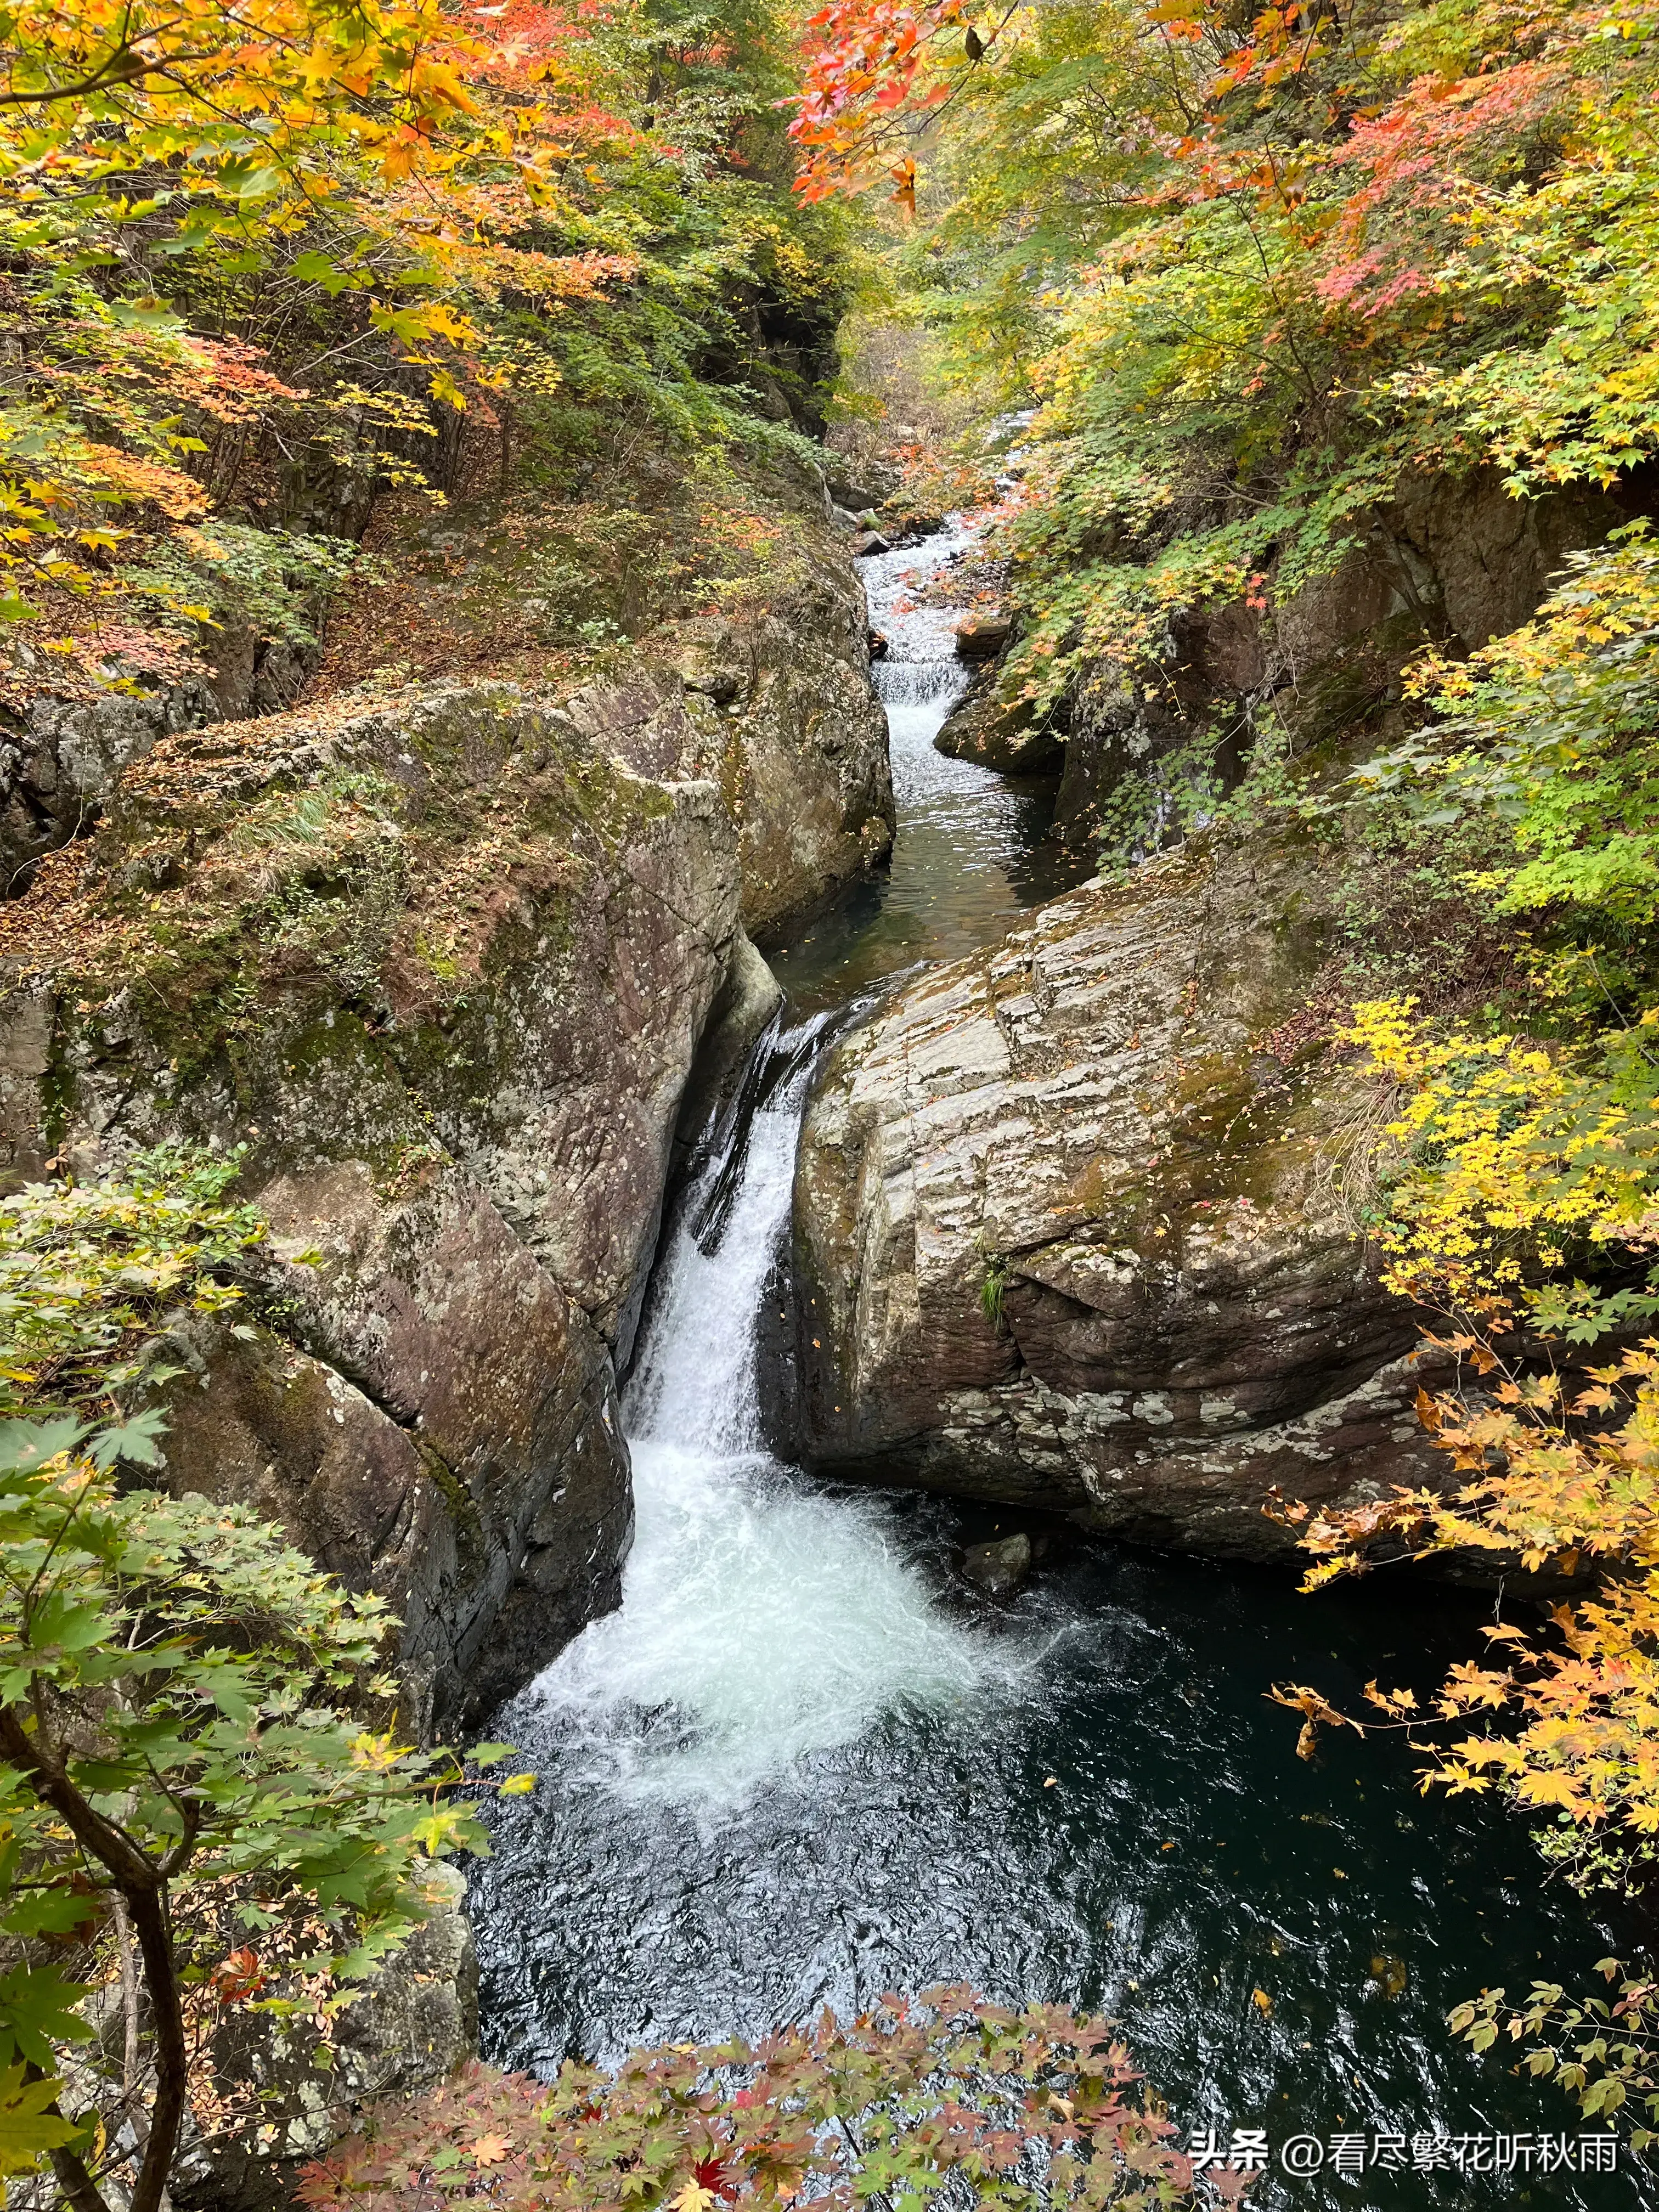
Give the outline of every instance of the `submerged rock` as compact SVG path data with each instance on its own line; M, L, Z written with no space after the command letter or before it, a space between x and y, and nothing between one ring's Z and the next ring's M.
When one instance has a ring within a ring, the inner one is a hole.
M1413 1416L1414 1316L1381 1287L1356 1226L1387 1104L1364 1077L1311 1049L1279 1054L1274 1032L1299 1008L1323 948L1325 884L1313 862L1295 854L1199 843L1111 885L1097 881L1040 911L1000 947L919 978L849 1034L833 1054L803 1129L796 1197L799 1262L817 1307L804 1352L805 1454L822 1468L1067 1512L1086 1525L1151 1541L1244 1558L1282 1553L1291 1540L1261 1512L1270 1485L1320 1502L1355 1496L1368 1481L1431 1480L1435 1464Z
M967 1547L962 1569L966 1578L994 1600L1003 1601L1016 1594L1029 1578L1033 1561L1033 1549L1030 1537L1021 1532L1010 1536Z

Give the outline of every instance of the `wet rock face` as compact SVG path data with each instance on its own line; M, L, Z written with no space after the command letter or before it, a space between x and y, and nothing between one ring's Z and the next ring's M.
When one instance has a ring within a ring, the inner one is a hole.
M1366 1481L1429 1479L1434 1469L1413 1419L1413 1316L1380 1289L1352 1226L1382 1109L1367 1083L1319 1058L1282 1060L1271 1048L1321 956L1320 883L1295 856L1189 847L1115 888L1093 884L1045 908L997 950L920 979L847 1037L832 1058L805 1125L797 1186L799 1257L805 1290L806 1453L820 1467L1070 1513L1093 1528L1215 1554L1267 1558L1288 1545L1260 1509L1271 1485L1315 1501L1352 1496Z
M996 1601L1004 1601L1016 1595L1030 1577L1033 1559L1033 1548L1029 1536L1020 1533L1006 1538L971 1546L964 1553L962 1570L966 1579Z

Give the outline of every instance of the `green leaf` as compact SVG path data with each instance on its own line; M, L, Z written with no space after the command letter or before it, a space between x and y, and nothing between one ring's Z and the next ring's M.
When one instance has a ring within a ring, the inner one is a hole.
M91 2039L94 2031L76 2008L89 1992L88 1985L69 1981L52 1969L16 1966L0 1976L0 2064L8 2064L19 2057L50 2072L56 2062L58 2045Z
M307 251L296 257L289 265L291 274L303 283L319 284L331 299L345 290L368 289L374 280L365 272L342 267L327 255L313 251Z
M74 2140L79 2129L51 2110L64 2084L52 2075L31 2082L26 2081L24 2065L16 2063L0 2073L0 2179L33 2171L46 2154Z
M112 319L118 326L155 331L182 330L184 325L168 301L150 295L137 299L117 299L110 302L109 313Z

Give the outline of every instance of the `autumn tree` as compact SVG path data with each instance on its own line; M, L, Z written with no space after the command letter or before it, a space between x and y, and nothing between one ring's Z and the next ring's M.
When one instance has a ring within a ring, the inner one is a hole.
M787 86L781 15L761 0L733 0L712 14L623 0L442 9L422 0L230 0L175 9L112 5L0 10L1 344L10 364L0 400L0 618L9 625L0 686L16 708L38 693L157 687L201 669L226 627L313 642L320 605L352 574L368 498L387 487L441 500L469 420L495 427L505 484L527 414L562 418L576 450L618 416L643 411L686 450L746 434L741 384L746 354L734 305L747 287L820 307L836 281L825 222L791 207L775 101Z

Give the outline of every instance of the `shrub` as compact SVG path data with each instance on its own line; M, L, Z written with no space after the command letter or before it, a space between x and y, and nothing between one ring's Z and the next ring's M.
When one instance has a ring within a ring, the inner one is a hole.
M799 2197L834 2212L873 2200L900 2212L917 2212L959 2177L979 2205L1020 2212L1112 2207L1128 2212L1188 2202L1192 2168L1109 2023L1054 2007L997 2008L963 1988L935 1989L914 2003L892 1998L845 2027L831 2015L762 2039L636 2051L613 2074L570 2060L550 2085L474 2064L420 2101L376 2110L364 2132L305 2171L297 2196L319 2212L428 2212L461 2199L486 2198L503 2212L531 2208L672 2207L673 2212L713 2212L719 2204L788 2203Z

